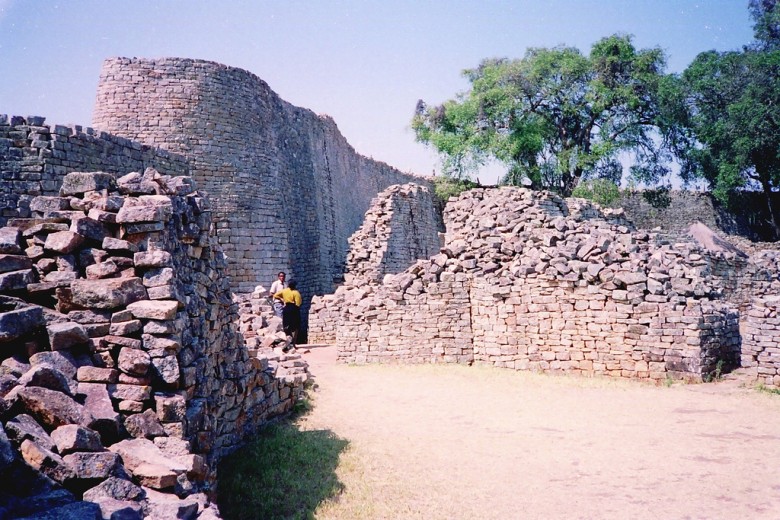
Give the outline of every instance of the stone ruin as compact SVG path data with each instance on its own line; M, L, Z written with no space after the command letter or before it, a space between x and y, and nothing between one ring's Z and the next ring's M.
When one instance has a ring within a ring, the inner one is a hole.
M731 248L705 247L693 238L673 243L657 233L634 229L621 210L602 209L582 199L563 199L553 194L517 188L475 189L449 201L444 211L445 241L440 253L374 283L362 276L313 302L309 333L312 340L336 343L342 362L485 363L512 369L663 380L667 378L702 381L741 366L748 377L770 386L780 386L780 347L778 343L778 252L767 251L749 257ZM378 200L369 215L386 203ZM371 243L369 237L351 243Z
M31 217L11 219L0 231L0 443L0 476L5 484L0 494L0 518L218 518L208 494L216 477L216 462L272 417L288 412L301 394L309 373L299 355L282 353L287 338L278 332L281 325L264 316L263 309L250 309L257 322L249 335L239 315L240 302L232 300L224 257L213 235L209 199L198 192L191 177L167 177L151 169L119 177L102 172L66 174L58 196L40 196L30 200ZM256 338L249 345L245 336Z
M760 250L743 255L698 232L686 237L637 230L620 210L604 210L585 201L514 188L472 190L448 201L442 221L426 180L356 154L329 118L286 103L252 73L210 62L173 58L156 60L117 58L106 60L101 74L93 129L76 125L46 125L43 117L0 116L0 478L0 518L217 518L212 502L218 460L273 417L289 411L309 378L305 361L292 352L262 285L283 269L299 279L305 302L314 294L309 341L336 343L341 361L486 363L505 368L639 378L702 380L739 366L746 378L780 387L780 317L778 311L780 252Z

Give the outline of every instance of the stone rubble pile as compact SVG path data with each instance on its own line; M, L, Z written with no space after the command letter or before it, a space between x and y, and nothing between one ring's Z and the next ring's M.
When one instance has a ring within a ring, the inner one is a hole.
M508 368L602 374L621 377L702 379L716 370L738 366L739 351L738 313L716 300L722 295L710 275L710 267L704 251L693 242L670 243L651 233L634 230L620 210L603 210L585 201L517 188L474 189L449 202L445 209L446 242L441 254L418 262L401 274L386 276L380 285L339 288L335 295L314 302L309 334L335 340L342 360L353 362L485 362Z
M278 378L296 385L302 384L309 380L308 365L294 347L291 337L286 335L283 330L282 319L275 315L272 306L270 293L262 286L257 286L253 292L248 294L234 293L233 298L238 305L238 328L245 340L250 357L262 357L266 359Z
M289 411L302 393L307 374L302 362L250 351L237 327L238 305L232 301L224 256L212 238L209 200L198 193L190 177L167 177L150 168L117 178L104 172L72 173L65 176L58 196L39 196L30 201L31 217L10 219L8 227L0 228L0 478L6 483L0 491L0 517L61 518L217 518L218 514L207 493L213 488L217 462L271 417Z

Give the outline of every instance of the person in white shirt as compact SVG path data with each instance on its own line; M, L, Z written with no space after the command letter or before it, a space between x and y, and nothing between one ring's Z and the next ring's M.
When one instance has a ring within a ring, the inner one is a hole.
M269 291L271 295L275 295L287 287L286 278L286 274L283 272L278 272L278 279L273 282ZM273 303L274 312L277 317L282 318L282 314L284 306L284 303L280 300L274 298Z

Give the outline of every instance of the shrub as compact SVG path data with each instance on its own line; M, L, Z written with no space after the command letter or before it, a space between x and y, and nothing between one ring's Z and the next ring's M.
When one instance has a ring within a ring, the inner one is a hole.
M572 192L572 197L584 198L592 201L602 206L611 206L620 199L621 195L619 187L612 181L605 179L592 179L581 182Z

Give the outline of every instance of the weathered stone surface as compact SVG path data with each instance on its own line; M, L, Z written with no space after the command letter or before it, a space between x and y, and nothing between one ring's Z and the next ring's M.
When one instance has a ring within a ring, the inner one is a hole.
M143 274L143 283L148 288L163 286L171 284L175 279L173 268L152 268Z
M78 369L82 363L82 358L75 358L70 351L44 351L33 354L29 359L30 365L33 366L43 365L52 366L61 372L66 376L71 379L75 378Z
M71 231L59 231L48 235L43 246L45 250L63 254L68 254L74 251L82 244L84 237Z
M118 368L128 374L143 376L147 374L151 365L151 358L148 353L142 350L126 347L119 350L118 361Z
M108 498L120 501L135 501L142 497L143 490L138 486L128 480L112 476L106 479L106 480L84 492L83 499L97 503L103 499Z
M190 520L196 518L199 506L197 501L193 498L179 499L173 495L159 492L152 489L146 490L148 507L148 516L154 518L175 518L185 520Z
M78 383L78 394L85 396L84 407L94 419L92 423L91 428L99 432L102 437L109 439L115 438L119 429L119 423L120 419L112 404L107 385L98 383Z
M32 263L28 257L23 255L18 255L0 254L0 273L23 270L32 268Z
M156 205L144 205L130 206L124 205L117 214L117 223L127 224L153 222L158 222L166 220L170 217L169 213L165 211L164 207Z
M0 398L4 397L15 387L19 385L19 382L17 377L9 373L0 373Z
M179 303L175 301L160 300L152 301L146 300L133 303L127 306L135 318L143 319L166 320L171 320L175 318Z
M110 260L90 265L86 267L86 274L88 279L99 279L111 277L119 272L119 268L115 262Z
M153 372L161 381L168 385L175 387L179 385L180 372L178 360L173 354L160 357L152 357L151 363L152 361Z
M87 426L91 424L94 419L89 412L85 410L83 406L64 393L40 387L26 387L19 390L18 395L26 410L41 424L45 427L53 429L66 424L81 424Z
M16 456L14 448L11 444L1 423L0 426L0 474L2 474L9 465L15 460Z
M80 382L109 383L116 383L118 379L118 372L114 369L88 366L83 366L78 369L76 378Z
M139 438L146 438L150 439L165 435L165 431L162 426L155 412L150 408L141 413L132 415L125 419L125 428L132 437Z
M39 512L32 516L20 518L16 520L102 520L100 508L98 505L90 502L74 502L70 504Z
M157 414L161 422L176 422L185 420L186 408L186 402L184 396L180 395L170 395L157 393L155 396Z
M47 325L47 329L51 350L56 351L70 348L74 346L86 343L89 339L87 332L81 324L74 322L61 322Z
M144 517L142 505L136 502L128 501L120 501L110 498L103 498L98 501L94 501L100 508L101 514L103 519L118 520L142 520Z
M19 384L28 387L41 387L63 393L69 396L73 396L70 386L71 381L60 371L54 367L49 365L35 365L19 379Z
M128 384L116 384L114 385L107 385L107 387L109 394L113 399L137 401L144 401L150 398L151 394L151 387Z
M10 302L13 300L0 298L0 339L0 343L9 342L17 339L24 335L34 331L44 325L43 310L37 306L31 306L17 305Z
M72 222L69 230L87 239L93 240L101 243L107 237L109 233L103 223L97 220L84 216L80 218L72 220Z
M139 252L134 254L134 263L137 268L153 268L172 267L172 257L170 253L163 250L150 250L152 251Z
M27 464L56 481L61 483L76 476L71 467L66 464L60 456L29 439L25 439L20 446L20 453Z
M89 479L105 479L114 474L117 470L121 463L121 459L116 453L108 452L87 452L80 451L63 456L63 461L73 470L74 478L86 480Z
M10 438L18 445L25 439L29 439L34 441L39 445L49 450L54 450L56 446L54 442L47 432L36 422L34 418L26 414L20 414L6 422L6 431Z
M137 251L137 246L134 244L125 240L118 239L110 237L105 237L102 243L102 248L107 251L123 253L133 253Z
M21 230L15 227L0 227L0 254L20 254L23 252L20 246L21 236Z
M82 194L90 191L111 190L116 189L116 184L114 176L108 173L96 172L75 172L67 174L64 178L60 191L61 196Z
M98 432L85 427L73 424L67 424L59 427L52 431L51 438L56 445L58 453L62 455L67 455L76 451L86 452L103 451L103 447Z
M146 291L140 278L114 278L98 280L77 280L71 283L72 303L80 306L101 309L112 309L136 302L146 297Z
M17 291L25 289L28 285L36 282L35 272L31 269L27 269L25 270L13 271L0 274L0 292Z
M185 466L165 456L152 441L145 439L133 439L119 442L109 447L109 450L118 454L122 457L125 467L141 485L161 489L172 488L176 483L176 476L187 471Z

